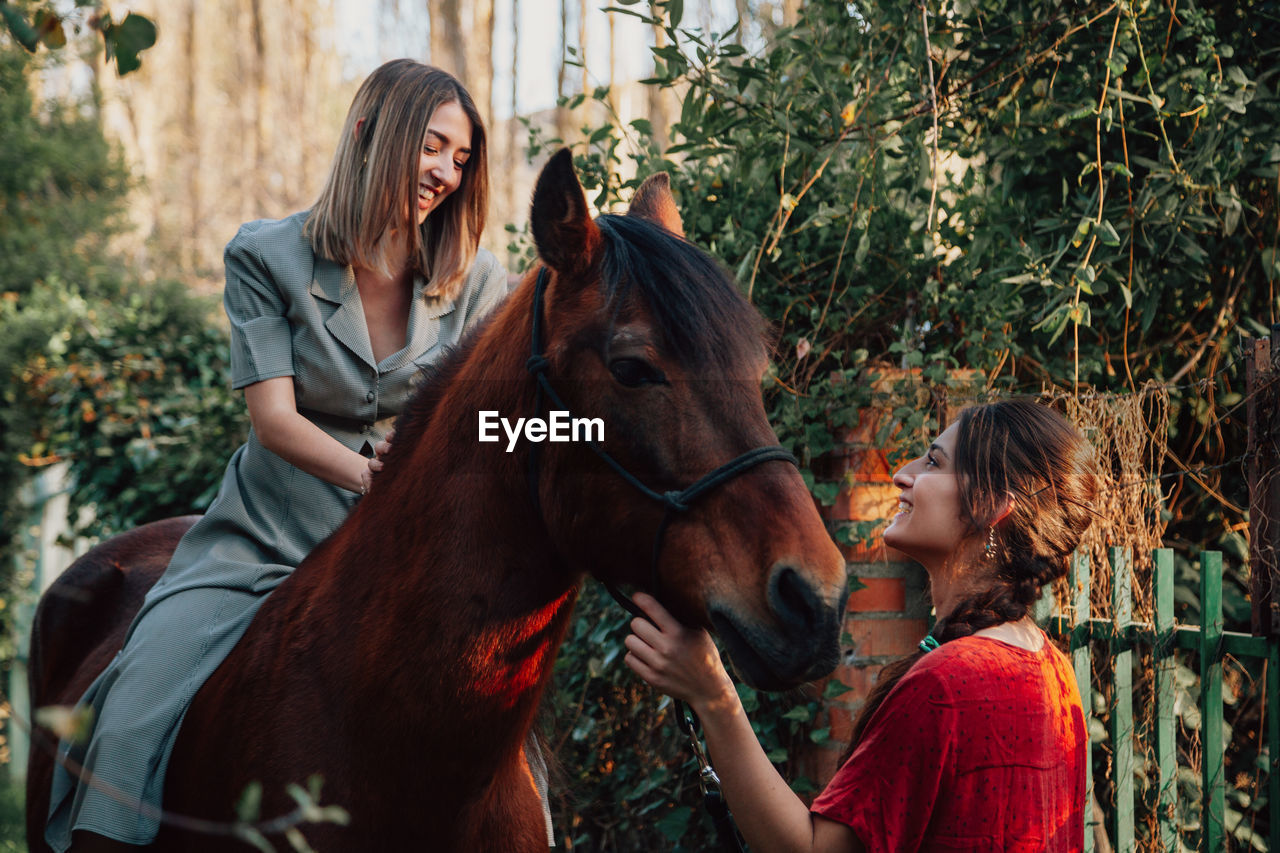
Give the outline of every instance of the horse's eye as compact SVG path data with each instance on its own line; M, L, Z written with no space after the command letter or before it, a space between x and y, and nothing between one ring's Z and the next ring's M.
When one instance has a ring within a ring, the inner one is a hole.
M609 367L610 371L616 380L624 386L634 388L646 384L664 384L666 380L664 375L657 369L641 359L633 358L620 358L610 362Z

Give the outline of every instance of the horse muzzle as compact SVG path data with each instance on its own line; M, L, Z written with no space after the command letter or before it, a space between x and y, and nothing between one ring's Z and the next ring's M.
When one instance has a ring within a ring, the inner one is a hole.
M724 644L737 670L746 682L755 688L772 691L789 689L826 675L834 669L839 659L839 642L848 594L847 587L843 587L833 601L797 568L788 564L779 564L772 570L765 597L767 613L763 618L745 615L737 608L713 603L709 609L712 626Z

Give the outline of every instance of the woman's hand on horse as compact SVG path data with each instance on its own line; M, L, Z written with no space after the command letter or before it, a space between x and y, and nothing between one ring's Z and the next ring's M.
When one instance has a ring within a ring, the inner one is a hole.
M361 483L362 487L361 494L366 494L371 490L373 475L385 467L381 457L389 453L394 435L394 429L387 432L384 438L374 446L374 457L369 460L366 470L361 473Z
M739 701L736 690L721 661L718 651L705 629L683 627L655 598L638 592L633 599L652 621L636 617L631 623L632 634L627 637L625 663L649 684L664 693L687 702L700 716L735 707Z

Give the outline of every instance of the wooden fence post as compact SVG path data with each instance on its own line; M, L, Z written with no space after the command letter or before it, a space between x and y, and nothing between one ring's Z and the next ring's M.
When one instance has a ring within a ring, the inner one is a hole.
M1133 850L1135 834L1134 799L1135 785L1134 780L1133 653L1127 630L1132 620L1132 552L1126 548L1110 547L1108 553L1112 576L1112 608L1113 626L1111 648L1113 679L1110 720L1110 735L1113 747L1113 780L1115 788L1115 807L1112 813L1111 841L1117 851Z
M1153 571L1156 589L1154 607L1154 638L1152 646L1156 705L1155 742L1159 779L1157 806L1159 831L1162 850L1179 851L1177 801L1178 787L1177 778L1175 709L1176 663L1174 656L1175 630L1174 603L1174 563L1172 549L1163 548L1153 551Z
M1224 849L1226 831L1225 822L1225 797L1222 682L1223 664L1222 555L1218 552L1204 551L1200 557L1201 582L1200 645L1201 704L1202 836L1201 850L1211 853Z
M1084 830L1083 853L1094 853L1096 829L1093 802L1092 744L1088 741L1089 723L1092 717L1092 671L1089 622L1091 615L1090 582L1090 562L1088 556L1078 551L1071 556L1069 581L1073 595L1073 620L1071 650L1075 675L1083 706L1086 724Z

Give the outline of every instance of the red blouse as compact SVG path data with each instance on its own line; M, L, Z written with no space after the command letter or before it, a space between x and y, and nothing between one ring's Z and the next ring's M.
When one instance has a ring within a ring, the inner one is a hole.
M1083 847L1086 729L1075 676L1064 655L1046 641L1041 651L1031 652L992 639L968 637L950 642L922 657L891 691L866 727L861 743L812 805L812 812L850 826L871 853L906 851L1078 851Z

